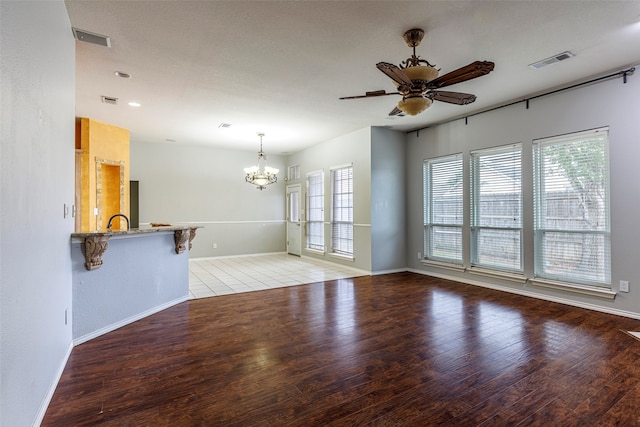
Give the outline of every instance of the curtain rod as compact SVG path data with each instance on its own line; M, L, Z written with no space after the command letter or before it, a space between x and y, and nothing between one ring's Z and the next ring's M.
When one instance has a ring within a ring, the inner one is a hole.
M624 70L622 70L586 81L533 96L494 107L471 114L437 123L417 129L406 131L406 135L416 131L418 137L420 131L432 127L452 122L457 120L464 119L466 124L469 117L471 117L525 102L527 110L529 107L529 101L532 100L564 91L587 85L616 77L623 76L623 83L627 84L627 77L631 75L635 72L635 66Z

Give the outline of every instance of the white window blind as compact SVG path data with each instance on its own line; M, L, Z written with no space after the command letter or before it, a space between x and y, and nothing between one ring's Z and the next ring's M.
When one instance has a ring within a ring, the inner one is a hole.
M424 258L447 262L462 263L463 190L463 162L461 154L441 158L426 160L423 165L424 213Z
M300 179L300 166L298 165L293 165L288 167L288 172L287 176L289 180L295 180Z
M307 248L315 250L324 251L324 173L321 171L308 174L306 179L307 189L307 234L306 238Z
M611 277L609 189L608 128L594 130L537 140L533 144L534 166L534 252L536 277L571 283L599 286L610 286Z
M347 167L332 169L331 174L332 209L331 228L331 251L336 254L347 256L353 256L353 167Z
M521 144L513 144L508 146L471 152L471 265L504 271L519 273L523 271L522 258L522 187Z

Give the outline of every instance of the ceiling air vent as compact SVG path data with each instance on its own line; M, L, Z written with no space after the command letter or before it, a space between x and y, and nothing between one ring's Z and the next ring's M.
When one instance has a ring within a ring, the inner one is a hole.
M533 69L538 69L554 63L559 62L564 60L575 56L574 54L568 51L563 52L553 56L531 64L528 66Z
M102 96L101 98L103 103L115 105L117 105L118 99L118 98L106 96Z
M107 47L111 47L110 44L110 37L90 32L73 27L72 31L76 40L94 44L103 46Z

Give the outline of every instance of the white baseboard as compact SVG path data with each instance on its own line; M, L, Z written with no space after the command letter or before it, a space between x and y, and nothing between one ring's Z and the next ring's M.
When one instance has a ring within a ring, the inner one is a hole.
M389 274L406 272L409 270L405 267L406 268L392 269L388 270L384 270L374 271L369 274L373 276L378 275Z
M35 426L40 426L43 420L49 405L57 387L61 377L67 364L69 358L74 347L73 342L70 342L65 354L59 366L53 381L52 381L36 415L36 419L34 421L32 425Z
M309 260L310 262L323 264L334 268L338 267L342 269L347 269L352 271L356 274L363 275L371 275L371 271L363 270L358 268L343 264L334 262L327 260L305 255L301 255L301 259Z
M187 295L152 308L136 315L97 330L93 332L74 339L73 345L76 346L97 337L144 318L178 304L189 300L189 293Z
M262 256L272 255L287 254L283 250L282 252L278 252L258 253L250 254L228 255L208 257L199 257L189 258L189 262L212 260L218 259L235 258Z
M468 284L511 293L557 303L591 310L635 319L640 319L640 313L638 313L601 306L593 304L580 302L560 297L546 295L534 292L530 292L525 290L515 289L503 286L452 276L410 268L407 271L428 276L436 277L461 283Z

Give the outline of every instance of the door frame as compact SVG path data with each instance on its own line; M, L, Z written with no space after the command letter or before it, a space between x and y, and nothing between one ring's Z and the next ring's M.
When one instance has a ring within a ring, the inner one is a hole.
M302 198L302 188L301 184L292 184L286 186L286 226L286 250L289 255L301 256L302 248L302 239L303 235L302 230L302 205L303 207ZM290 216L290 193L297 189L298 196L298 217L297 228L290 227L292 223ZM292 229L297 231L297 239L300 243L298 253L292 252L290 243L290 234Z

